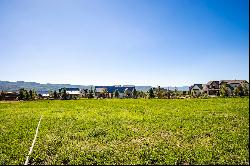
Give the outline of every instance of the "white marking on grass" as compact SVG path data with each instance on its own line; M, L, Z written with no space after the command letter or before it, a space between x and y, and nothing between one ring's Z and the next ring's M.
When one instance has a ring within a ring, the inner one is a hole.
M28 165L29 161L29 157L31 154L33 150L33 148L35 144L36 138L38 134L38 131L42 117L43 116L41 116L37 127L35 136L33 140L32 146L30 148L29 154L27 155L26 160L24 165Z

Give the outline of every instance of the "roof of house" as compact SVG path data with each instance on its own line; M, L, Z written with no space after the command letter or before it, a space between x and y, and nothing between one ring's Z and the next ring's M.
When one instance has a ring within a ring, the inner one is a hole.
M66 89L66 93L72 95L79 95L80 93L80 89L78 88L64 88Z
M196 85L201 89L203 88L202 85L203 84L193 84Z
M132 90L135 89L135 86L128 86L124 87L123 85L123 87L113 86L95 86L96 93L97 92L103 92L103 89L106 89L108 93L114 93L116 89L120 92L118 93L124 93L124 92L126 88L130 91L134 91Z
M42 95L43 94L49 94L49 91L37 91L37 93Z
M65 87L66 93L70 93L74 92L78 93L78 91L80 95L80 89L78 88L66 88ZM60 87L59 92L60 92L65 88L61 88Z
M206 84L209 85L210 85L214 82L218 84L219 84L219 81L210 81Z
M0 92L0 93L7 94L17 94L17 92L8 91L6 92Z
M80 89L78 88L65 88L67 92L68 91L80 91Z
M202 84L195 84L189 88L191 89L189 90L193 89L196 85L201 91L203 89Z
M241 84L245 82L249 83L245 80L222 80L221 79L220 84L224 83L231 84Z

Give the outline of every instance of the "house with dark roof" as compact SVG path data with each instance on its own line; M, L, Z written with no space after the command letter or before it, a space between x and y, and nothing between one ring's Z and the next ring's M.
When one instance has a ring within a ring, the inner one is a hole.
M211 95L215 96L214 95L218 96L219 94L220 89L219 82L220 81L209 81L203 88L203 93L208 94L206 95Z
M119 98L130 97L132 97L132 92L135 88L135 86L95 86L94 90L94 94L96 98L112 98L114 97L114 93L117 89L119 93ZM125 91L127 94L127 96L125 96Z
M18 93L14 92L0 92L0 100L18 100Z
M193 95L197 95L195 96L202 94L206 94L210 96L219 96L220 94L220 89L223 84L227 84L226 85L228 92L228 94L231 95L233 94L234 89L240 85L243 86L243 84L246 84L249 89L249 83L245 80L222 80L220 81L210 81L206 84L195 84L189 88L190 94Z
M190 87L189 88L190 94L193 96L198 96L202 94L203 90L203 85L201 84L195 84Z
M219 80L219 85L221 85L225 83L226 84L230 85L233 89L239 86L239 85L243 86L244 83L249 84L246 80L221 80L220 82Z

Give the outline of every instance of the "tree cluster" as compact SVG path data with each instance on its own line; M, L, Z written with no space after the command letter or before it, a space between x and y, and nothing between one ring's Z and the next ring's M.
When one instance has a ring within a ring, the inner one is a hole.
M35 100L37 96L36 92L33 90L27 90L23 88L22 87L19 91L19 94L18 99L21 100Z
M230 93L229 88L230 87L226 84L221 85L220 90L220 96L223 97L227 97L231 95L232 96L248 96L249 94L249 89L248 84L244 83L242 86L241 84L233 89L232 93Z

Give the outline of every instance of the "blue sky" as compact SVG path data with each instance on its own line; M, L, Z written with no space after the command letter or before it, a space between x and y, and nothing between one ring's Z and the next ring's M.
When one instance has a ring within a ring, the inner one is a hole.
M249 0L243 0L87 0L0 0L0 80L15 81L20 80L44 83L65 83L87 85L109 85L120 84L162 86L177 86L190 85L196 83L206 83L211 80L232 79L244 79L249 80Z

